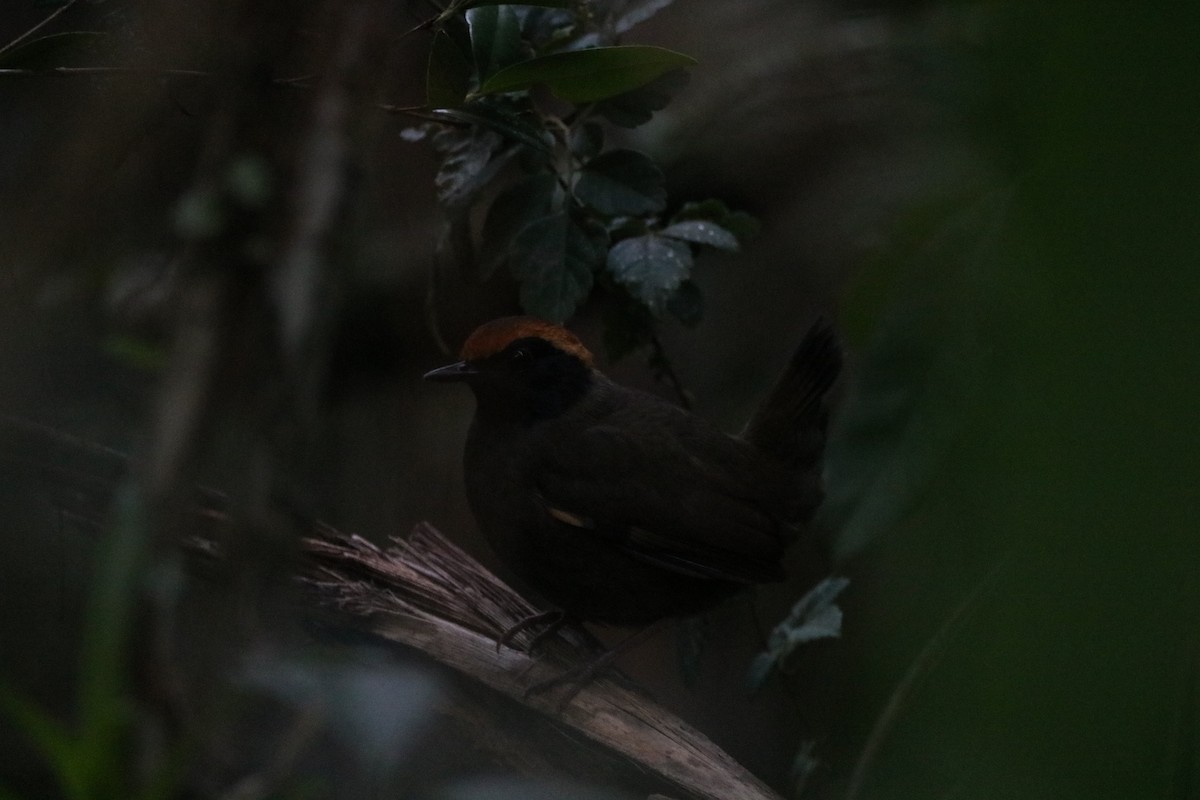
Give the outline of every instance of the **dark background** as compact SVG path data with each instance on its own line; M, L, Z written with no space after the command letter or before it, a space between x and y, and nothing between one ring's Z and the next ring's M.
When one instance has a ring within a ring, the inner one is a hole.
M804 797L1197 797L1196 467L1198 178L1194 14L1060 3L1019 10L986 3L679 2L628 35L699 59L674 103L629 140L665 165L673 198L717 196L760 217L763 234L739 254L702 257L695 276L707 295L706 317L695 330L664 324L663 343L700 413L736 431L816 314L832 315L845 335L849 364L830 443L827 502L817 532L789 558L794 580L714 612L698 683L682 685L670 635L627 659L628 671L768 782L788 792L792 759L806 740L818 762ZM288 688L289 668L327 688L375 661L355 647L314 647L287 619L289 544L309 517L381 542L427 519L488 561L462 497L459 455L472 407L468 393L420 383L421 373L446 361L434 330L454 348L479 321L516 310L515 289L503 275L484 283L436 261L435 154L398 134L413 121L378 107L420 103L427 38L402 35L427 12L398 3L107 3L75 3L43 32L77 34L10 68L129 66L129 73L0 76L0 411L133 456L137 467L112 485L142 487L147 558L135 582L173 610L163 658L183 686L202 742L177 785L216 797L272 759L285 735L254 713L256 698L299 709L313 698ZM78 675L101 617L93 616L99 545L125 518L100 511L98 528L62 510L87 505L78 486L107 461L7 433L0 487L0 668L4 689L76 725L88 714ZM438 686L422 672L385 672L401 704L385 777L362 778L352 757L306 760L328 793L420 794L464 776L507 771L489 758L417 759L422 747L446 750L428 710ZM303 186L312 178L321 82L279 86L263 77L329 74L346 39L359 43L345 71L343 169L316 182L336 194L338 209L320 240L315 278L288 271L303 238ZM832 571L849 577L843 636L802 649L791 676L747 699L741 680L763 634L812 583ZM244 566L216 581L188 571L169 544L189 506L180 491L199 482L227 493ZM266 203L245 208L226 237L199 245L179 222L180 204L220 182L247 155L272 175ZM54 791L54 773L28 744L28 723L0 721L0 777L22 797ZM54 10L36 2L12 2L0 21L0 42L10 42ZM636 355L603 369L666 395ZM602 320L587 306L571 326L600 353ZM288 287L310 290L315 301L286 334ZM372 698L341 710L366 718ZM131 639L134 662L152 645Z

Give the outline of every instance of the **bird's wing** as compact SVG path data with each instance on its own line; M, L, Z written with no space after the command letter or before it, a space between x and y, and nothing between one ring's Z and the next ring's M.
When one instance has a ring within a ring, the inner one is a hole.
M626 419L611 419L559 440L545 455L538 468L538 490L547 515L576 533L607 538L632 556L670 570L702 578L745 583L779 580L783 575L779 562L787 536L784 526L772 511L771 493L779 489L768 485L762 468L750 447L672 408L664 408L649 415L643 407Z

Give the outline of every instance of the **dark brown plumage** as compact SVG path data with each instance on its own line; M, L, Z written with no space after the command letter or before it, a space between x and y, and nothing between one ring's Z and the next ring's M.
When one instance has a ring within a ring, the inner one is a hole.
M462 361L427 373L426 379L467 382L478 401L465 449L465 476L468 499L480 526L499 556L521 580L572 616L582 620L619 625L643 625L664 617L697 613L745 585L783 578L779 559L820 500L819 476L826 417L824 398L840 369L840 354L832 329L820 322L810 330L782 377L740 437L727 435L700 418L657 397L616 384L593 368L591 353L565 328L529 317L511 317L484 324L463 344Z

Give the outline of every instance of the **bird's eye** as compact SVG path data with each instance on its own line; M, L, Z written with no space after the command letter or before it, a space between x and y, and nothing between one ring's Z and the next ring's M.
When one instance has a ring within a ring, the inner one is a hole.
M508 359L509 363L517 366L521 366L527 363L531 358L531 354L529 350L523 347L519 347L512 350L509 354Z

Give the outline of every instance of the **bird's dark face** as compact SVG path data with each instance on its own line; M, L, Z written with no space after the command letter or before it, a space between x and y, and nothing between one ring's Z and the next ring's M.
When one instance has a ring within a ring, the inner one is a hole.
M483 325L467 341L462 350L463 360L427 373L425 379L439 381L461 381L467 383L476 395L479 415L492 420L527 423L554 417L567 410L586 394L592 380L591 355L574 336L561 327L529 318L507 318Z

